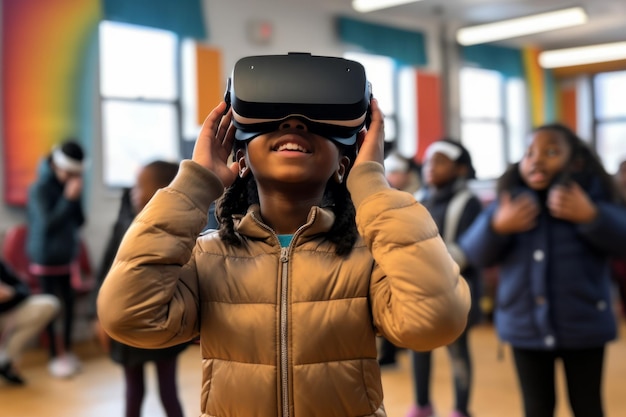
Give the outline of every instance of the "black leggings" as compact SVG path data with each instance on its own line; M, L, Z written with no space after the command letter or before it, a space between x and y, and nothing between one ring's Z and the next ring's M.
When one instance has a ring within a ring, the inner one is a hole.
M71 279L69 274L65 275L40 276L39 281L43 293L55 295L60 299L62 307L63 325L63 348L65 352L71 352L73 332L75 297L75 293L71 285ZM55 319L46 327L48 340L50 357L54 358L58 355L57 342L55 331Z
M532 350L513 348L513 353L523 400L526 417L553 417L556 404L555 381L555 365L557 358L562 361L565 373L570 406L575 417L603 417L602 392L602 382L604 355L605 347L582 349L563 349L552 351Z
M469 415L468 409L471 390L472 374L472 366L468 343L467 328L458 339L451 344L447 346L452 368L454 381L455 401L455 409L465 415ZM428 352L412 352L413 376L414 381L416 402L421 408L430 405L431 351Z
M155 362L157 373L160 399L167 416L168 417L183 417L183 413L178 396L176 379L177 367L177 356L172 357L159 360ZM144 364L133 366L125 366L124 371L126 386L126 404L125 417L140 417L143 400L145 392L144 369Z

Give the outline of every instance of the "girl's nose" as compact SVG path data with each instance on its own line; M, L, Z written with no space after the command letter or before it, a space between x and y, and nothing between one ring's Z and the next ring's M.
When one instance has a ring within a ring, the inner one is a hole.
M302 120L295 118L289 118L281 123L280 128L284 130L285 129L295 129L307 131L308 129L306 125Z

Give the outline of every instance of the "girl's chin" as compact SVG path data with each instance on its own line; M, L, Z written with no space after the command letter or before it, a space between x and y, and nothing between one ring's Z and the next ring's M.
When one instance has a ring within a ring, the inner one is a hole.
M548 187L549 189L549 183L547 182L527 182L527 185L532 189L536 191L542 191L547 189Z

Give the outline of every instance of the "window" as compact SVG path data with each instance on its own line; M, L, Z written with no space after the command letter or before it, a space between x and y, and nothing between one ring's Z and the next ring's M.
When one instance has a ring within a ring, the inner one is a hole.
M358 52L348 52L344 54L344 58L359 62L364 66L368 79L372 85L372 92L378 101L385 118L385 140L402 154L407 157L413 157L417 152L417 143L415 138L416 124L415 115L416 111L415 92L415 71L413 67L407 66L399 66L395 60L389 57Z
M496 71L467 67L461 69L460 80L461 141L471 154L476 171L477 179L484 180L497 178L503 173L509 162L519 161L524 151L524 138L527 133L527 115L525 109L525 101L524 84L522 80L514 78L506 78Z
M143 165L156 159L178 160L180 156L179 140L180 136L180 102L178 66L179 49L177 35L167 31L105 21L100 24L100 90L102 101L103 168L105 185L113 187L128 187L134 184L137 171Z
M626 94L626 71L599 73L594 78L594 99L595 107L594 116L596 128L595 137L595 148L607 171L611 174L616 173L620 162L626 159L626 106L624 106L624 98Z
M379 103L381 110L385 116L385 136L387 140L393 140L396 136L396 125L395 120L396 116L395 89L395 63L393 59L388 57L354 52L349 52L343 55L347 59L361 63L365 69L367 78L372 86L372 93Z

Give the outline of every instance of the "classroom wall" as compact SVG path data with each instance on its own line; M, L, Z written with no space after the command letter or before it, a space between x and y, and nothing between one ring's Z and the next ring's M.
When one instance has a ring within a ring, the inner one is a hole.
M209 36L205 43L209 46L219 48L222 53L223 74L228 75L233 65L240 57L258 54L279 54L295 51L326 55L341 56L350 46L342 44L336 39L334 26L335 14L318 11L314 2L303 1L278 4L272 1L251 2L247 0L204 0L204 10ZM116 217L120 194L118 190L110 190L103 185L101 160L98 156L102 151L99 120L99 116L95 115L95 122L93 127L89 179L86 185L89 189L86 205L88 220L84 230L84 234L94 267L99 263L112 223ZM441 40L439 36L441 32L436 22L396 21L392 22L380 22L422 32L426 35L429 65L419 70L429 74L439 75L442 70L442 62L439 50ZM0 206L0 235L9 227L25 220L24 208L7 206L2 200ZM248 35L250 25L258 21L266 21L271 23L273 28L273 39L267 44L254 43ZM4 161L0 157L0 187L4 184ZM94 96L94 100L96 112L99 112L98 101L100 97ZM363 19L362 15L355 14L351 17ZM0 153L2 150L3 140L0 140ZM0 188L0 196L5 191Z

